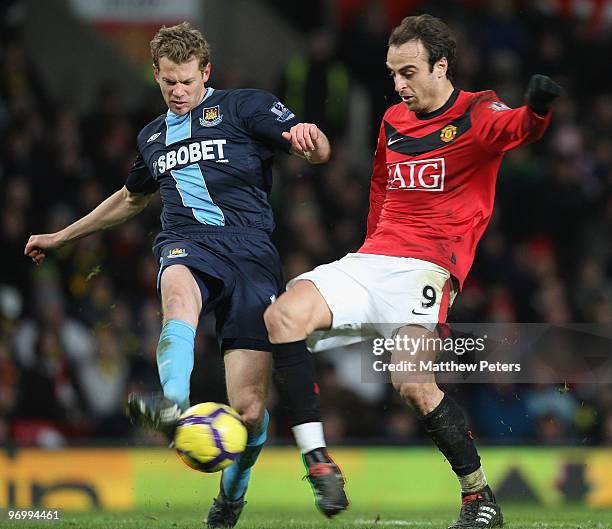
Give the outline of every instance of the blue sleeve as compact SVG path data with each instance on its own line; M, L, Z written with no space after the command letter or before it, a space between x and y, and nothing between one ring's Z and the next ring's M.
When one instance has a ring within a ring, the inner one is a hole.
M159 187L158 183L152 176L141 155L138 151L138 155L127 177L125 185L128 191L135 193L145 193L149 194L157 191Z
M275 149L279 149L289 153L291 149L291 143L282 137L282 132L288 132L290 128L300 122L294 113L280 102L278 98L271 93L259 90L242 90L238 104L238 114L242 119L247 130L255 137Z

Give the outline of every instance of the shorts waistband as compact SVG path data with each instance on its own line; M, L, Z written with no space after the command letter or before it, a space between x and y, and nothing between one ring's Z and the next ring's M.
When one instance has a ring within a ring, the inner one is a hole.
M205 234L221 236L244 235L251 237L264 238L270 238L270 234L263 230L256 228L237 226L210 226L204 225L200 226L188 225L183 226L176 226L170 229L161 230L160 234L175 235L179 237L186 235L197 234Z

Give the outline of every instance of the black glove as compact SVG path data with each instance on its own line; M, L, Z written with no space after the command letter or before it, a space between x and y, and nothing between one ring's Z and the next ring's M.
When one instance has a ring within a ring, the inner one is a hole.
M537 114L543 116L549 111L553 103L562 93L562 87L547 76L539 74L535 74L530 79L527 87L525 99L528 106Z

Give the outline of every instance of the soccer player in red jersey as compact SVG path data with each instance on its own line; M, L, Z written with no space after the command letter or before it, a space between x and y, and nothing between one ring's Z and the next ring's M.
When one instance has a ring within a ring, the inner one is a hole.
M297 277L289 283L288 289L264 314L271 342L289 343L301 340L318 330L340 329L364 324L382 337L417 339L437 336L435 326L446 321L447 313L473 262L476 247L492 215L496 177L505 152L542 137L551 119L551 105L562 89L546 76L533 75L527 89L525 105L513 110L499 100L494 91L466 92L454 87L455 41L447 25L431 15L406 17L390 36L386 63L401 102L389 108L383 117L374 161L366 239L358 252ZM426 431L449 462L461 485L462 503L459 519L450 528L479 528L500 527L503 523L502 512L485 477L473 440L460 407L437 386L434 373L415 378L390 373L394 387L419 416ZM435 352L422 348L411 351L395 348L391 361L435 359ZM309 150L303 139L293 133L292 140L297 149ZM324 333L316 333L328 343L342 343Z

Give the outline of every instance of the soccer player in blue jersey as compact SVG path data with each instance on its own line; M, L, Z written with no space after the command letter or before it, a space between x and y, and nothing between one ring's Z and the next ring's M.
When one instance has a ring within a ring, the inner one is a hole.
M251 469L265 441L268 416L265 408L274 351L282 384L279 390L294 419L293 431L307 467L318 508L329 517L347 508L342 474L326 452L312 367L304 341L274 347L269 343L262 313L284 289L280 258L270 239L275 224L268 198L272 183L272 165L276 151L283 150L303 157L311 163L325 163L332 153L326 136L313 124L303 123L272 94L258 90L218 90L206 86L211 70L209 46L200 32L184 23L160 30L151 42L154 75L169 110L141 129L137 139L138 156L123 187L78 221L55 233L30 236L24 252L40 265L48 250L126 221L143 210L158 190L162 196L161 231L154 242L154 252L160 264L158 284L163 310L163 324L156 356L164 396L130 395L127 412L134 421L172 434L178 415L189 406L189 387L196 329L201 313L215 312L219 345L224 357L229 402L241 415L249 431L247 448L238 461L222 474L220 491L206 519L209 527L234 527L241 513Z

